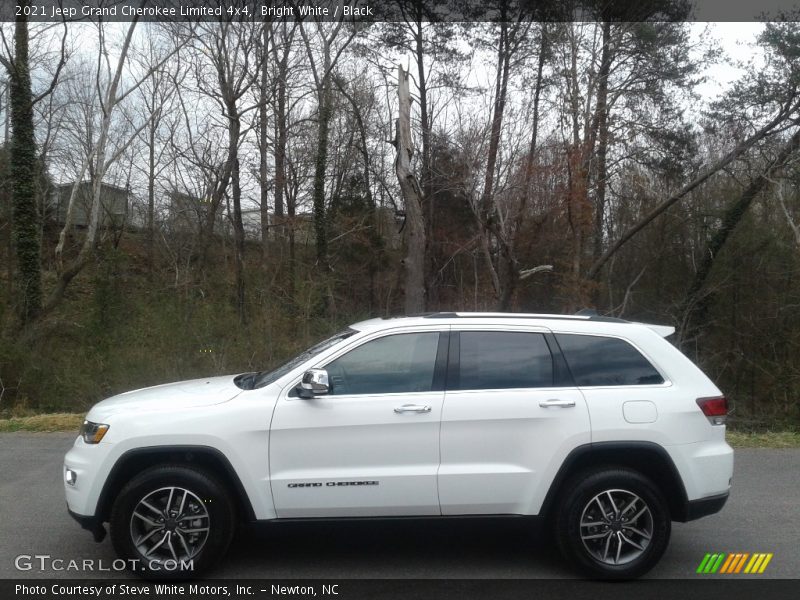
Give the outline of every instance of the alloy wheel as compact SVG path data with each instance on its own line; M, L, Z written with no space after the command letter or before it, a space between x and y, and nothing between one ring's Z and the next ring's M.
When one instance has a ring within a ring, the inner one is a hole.
M580 537L585 548L596 561L606 565L624 565L637 559L646 551L653 537L654 521L651 511L646 502L639 496L627 490L619 489L609 489L599 493L589 500L582 511L580 519Z
M202 500L191 491L180 487L163 487L151 492L139 501L131 514L130 523L131 541L144 558L156 563L172 560L176 562L187 561L198 555L208 538L211 524L210 516Z

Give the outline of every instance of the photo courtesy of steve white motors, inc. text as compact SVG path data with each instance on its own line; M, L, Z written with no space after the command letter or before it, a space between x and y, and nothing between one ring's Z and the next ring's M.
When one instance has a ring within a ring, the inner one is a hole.
M137 5L99 5L65 6L59 3L47 4L15 5L15 16L37 17L55 19L74 20L80 17L134 17L158 19L170 19L178 17L196 18L203 17L237 17L241 18L254 17L282 18L311 17L331 18L346 17L373 17L374 13L371 6L355 6L345 5L324 6L315 4L273 5L260 4L228 6L221 2L214 6L194 5L179 3L161 6Z
M133 597L146 596L152 594L161 595L198 597L203 596L215 597L246 596L258 594L311 596L328 595L334 596L339 594L340 584L300 585L289 586L278 584L262 585L263 587L235 584L231 585L182 583L171 583L151 584L147 583L94 585L62 583L43 585L15 584L15 596L40 596L45 595L77 597L82 596L102 598L117 596Z

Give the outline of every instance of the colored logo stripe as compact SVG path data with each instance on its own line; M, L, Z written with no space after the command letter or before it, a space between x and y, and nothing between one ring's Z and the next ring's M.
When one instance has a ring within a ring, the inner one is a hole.
M720 573L730 573L730 567L734 562L738 555L731 553L733 554L728 554L727 558L720 569Z
M698 567L696 571L696 573L703 573L705 572L705 568L710 560L711 554L707 553L706 552L705 556Z
M773 556L773 553L768 553L765 558L761 565L759 572L759 574L764 572L768 564L771 560Z
M721 574L737 574L742 572L748 574L762 574L773 557L773 553L706 553L696 571L697 573L708 574L714 574L718 572Z
M743 567L745 563L745 562L749 556L749 553L743 553L740 558L737 564L736 564L734 572L739 573Z
M726 556L726 553L717 553L713 554L706 554L703 560L697 570L697 573L716 573Z

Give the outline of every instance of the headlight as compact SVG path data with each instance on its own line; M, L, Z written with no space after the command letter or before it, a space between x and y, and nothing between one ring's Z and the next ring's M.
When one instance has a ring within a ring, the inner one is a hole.
M85 420L79 433L87 444L96 444L100 442L108 430L110 425L90 422Z

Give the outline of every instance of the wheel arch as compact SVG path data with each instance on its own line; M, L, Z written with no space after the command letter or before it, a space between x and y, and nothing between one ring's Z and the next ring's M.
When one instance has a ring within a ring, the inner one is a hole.
M255 512L249 497L238 475L228 459L220 450L208 446L186 445L169 445L139 448L128 450L118 458L107 477L99 497L95 514L100 522L109 520L114 501L123 487L132 477L149 468L163 464L180 465L203 469L213 474L230 490L237 513L246 521L256 521Z
M688 498L683 481L673 461L665 449L657 443L642 441L629 442L601 442L582 445L572 450L562 464L553 480L542 504L540 515L547 515L556 507L565 483L575 474L596 467L624 467L632 469L651 479L659 488L666 498L669 507L671 520L684 522L688 519Z

